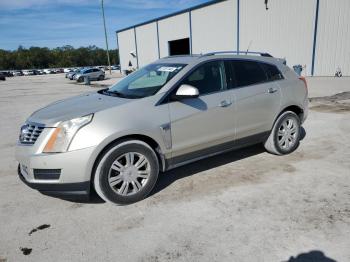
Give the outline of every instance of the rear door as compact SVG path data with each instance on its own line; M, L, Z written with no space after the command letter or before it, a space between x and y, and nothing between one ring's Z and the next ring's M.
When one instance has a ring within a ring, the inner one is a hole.
M226 75L223 61L211 61L204 64L200 65L182 81L180 85L185 84L196 87L199 91L199 98L184 99L180 101L173 101L169 103L169 107L171 123L172 145L174 162L181 162L207 154L221 149L219 148L223 143L234 140L234 113L232 103L231 91L227 90Z
M84 72L84 76L89 76L87 77L93 78L92 71L92 69L89 69Z
M238 139L255 135L263 134L271 129L275 117L280 108L281 92L278 84L271 80L261 62L249 60L230 60L232 72L233 91L235 99L236 117L236 138Z
M92 77L96 79L98 78L99 74L99 69L94 68L93 70L92 68Z

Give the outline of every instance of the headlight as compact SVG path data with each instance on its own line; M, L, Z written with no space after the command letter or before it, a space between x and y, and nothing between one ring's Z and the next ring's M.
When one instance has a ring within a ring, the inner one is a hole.
M45 153L53 153L64 152L68 151L69 146L72 140L79 129L91 122L93 114L77 118L67 121L61 122L55 129L47 143L43 151Z

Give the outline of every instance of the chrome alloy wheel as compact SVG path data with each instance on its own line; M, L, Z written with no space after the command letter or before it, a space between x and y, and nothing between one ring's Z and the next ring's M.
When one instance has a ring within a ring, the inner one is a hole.
M115 160L110 168L108 178L109 184L113 191L117 193L118 195L127 196L134 194L140 191L146 184L149 178L151 170L149 160L143 155L139 153L135 152L129 152L122 155Z
M290 118L288 117L283 121L278 130L277 137L279 146L283 149L287 150L294 146L297 141L299 129L295 119L294 118Z

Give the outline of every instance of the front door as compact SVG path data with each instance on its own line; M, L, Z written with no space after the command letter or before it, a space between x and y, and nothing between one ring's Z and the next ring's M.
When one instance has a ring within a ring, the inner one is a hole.
M234 108L232 105L231 91L227 89L225 69L223 61L212 61L201 65L186 77L182 83L196 87L199 91L199 97L170 102L169 107L171 123L172 145L172 156L175 162L181 162L210 153L210 149L219 150L220 145L228 141L233 141L235 132L234 127Z

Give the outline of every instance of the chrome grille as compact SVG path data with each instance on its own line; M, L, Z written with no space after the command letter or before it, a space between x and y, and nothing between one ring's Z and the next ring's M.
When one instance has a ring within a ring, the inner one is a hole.
M20 143L25 144L34 144L35 142L38 138L45 126L43 124L31 123L27 123L21 127L21 130L19 138Z

